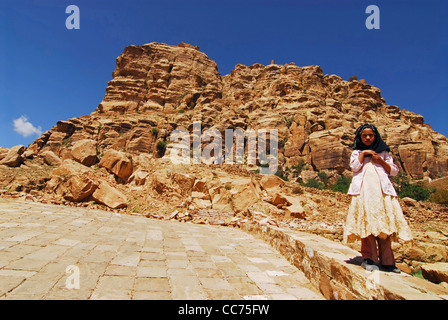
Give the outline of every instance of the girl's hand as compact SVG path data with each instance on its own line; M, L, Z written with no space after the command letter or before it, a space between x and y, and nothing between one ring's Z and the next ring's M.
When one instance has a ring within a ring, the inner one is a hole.
M377 153L372 150L365 150L361 152L358 158L359 162L362 163L363 163L364 157L366 156L370 156L377 155Z
M372 156L372 159L375 163L380 164L382 165L388 174L390 174L391 168L389 164L379 155L375 153L376 154Z
M372 155L372 160L376 163L382 164L384 162L383 158L376 153Z
M369 155L373 156L378 155L375 151L371 150L365 150L361 152L363 153L362 154L365 156Z

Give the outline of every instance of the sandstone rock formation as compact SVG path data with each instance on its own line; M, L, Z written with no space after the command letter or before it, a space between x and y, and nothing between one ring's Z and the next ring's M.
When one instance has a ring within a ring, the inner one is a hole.
M390 146L396 162L411 178L434 178L448 175L448 139L425 124L422 116L386 103L379 89L360 81L346 81L335 75L326 75L319 66L300 67L292 63L284 65L271 64L266 66L257 63L251 66L237 65L230 74L223 76L219 74L216 63L194 47L186 44L173 46L157 43L151 43L141 46L127 46L117 60L117 67L107 87L103 100L92 114L59 122L50 131L45 133L28 148L37 154L49 149L63 159L65 146L72 146L72 153L77 151L75 144L84 139L96 141L99 155L109 149L124 150L132 154L148 153L156 154L158 141L169 141L169 135L175 128L184 128L191 131L193 121L200 121L203 128L216 128L224 135L225 128L260 129L275 128L279 130L279 158L281 169L289 168L304 160L314 172L325 170L340 175L347 171L354 131L360 123L371 122L378 127L384 139Z

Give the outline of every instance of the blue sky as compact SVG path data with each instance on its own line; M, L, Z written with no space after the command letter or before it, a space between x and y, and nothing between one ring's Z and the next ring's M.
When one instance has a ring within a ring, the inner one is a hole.
M127 45L139 45L155 41L175 45L181 41L196 45L217 63L221 75L227 74L239 63L250 65L256 63L269 64L272 59L281 64L293 62L300 66L315 64L321 66L325 74L335 74L347 79L354 74L380 89L387 103L421 114L434 130L448 136L448 62L448 2L444 0L326 0L264 1L230 0L222 1L82 0L0 0L0 146L8 148L18 144L29 145L44 131L49 130L58 121L91 113L103 99L107 83L112 77L116 59ZM374 4L380 8L380 30L368 30L365 26L367 6ZM77 5L80 11L80 30L68 30L64 24L68 16L65 12L66 6Z

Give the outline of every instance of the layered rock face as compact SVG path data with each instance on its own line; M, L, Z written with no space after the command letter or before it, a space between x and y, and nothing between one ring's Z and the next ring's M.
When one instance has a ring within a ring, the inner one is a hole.
M336 175L349 174L349 160L355 128L366 122L375 124L390 147L396 164L412 178L435 178L448 175L448 141L446 137L432 130L420 115L386 104L380 90L362 80L348 82L335 75L325 75L319 66L300 67L293 63L282 65L272 63L268 65L255 64L251 66L237 65L231 73L225 76L219 75L216 63L195 47L182 43L177 46L155 43L126 47L117 60L117 66L109 83L103 100L92 114L60 122L31 145L25 154L37 154L49 150L63 158L67 155L67 148L80 140L87 139L96 141L99 155L111 148L133 154L148 153L157 154L156 143L161 140L168 140L169 135L175 128L185 128L191 132L193 121L200 121L203 128L216 128L224 135L224 129L279 129L279 158L280 170L292 167L302 161L308 163L308 173L325 170ZM88 161L96 161L94 156Z

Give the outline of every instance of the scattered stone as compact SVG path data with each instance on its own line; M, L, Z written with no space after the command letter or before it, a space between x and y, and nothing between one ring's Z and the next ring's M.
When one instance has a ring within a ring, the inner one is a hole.
M111 149L108 149L104 154L104 155L98 165L105 168L114 174L123 181L126 181L128 177L132 174L133 170L133 166L132 157L128 157L125 153Z
M40 154L42 156L45 163L51 166L57 167L61 165L62 164L62 160L52 151L48 150L43 152Z
M23 160L22 156L21 156L24 152L26 148L22 145L18 145L13 147L7 152L7 153L5 157L0 161L0 164L6 165L10 167L17 167Z
M97 142L93 140L86 139L75 142L72 147L71 152L72 157L77 161L82 164L89 167L93 165L98 162L97 151Z
M429 264L425 264L421 266L422 274L425 279L427 279L432 282L437 284L443 282L448 282L448 263L444 262L439 262L437 263Z
M96 201L114 209L126 207L127 205L127 201L126 196L119 191L108 184L107 182L103 181L98 187L92 195L92 198Z

